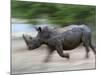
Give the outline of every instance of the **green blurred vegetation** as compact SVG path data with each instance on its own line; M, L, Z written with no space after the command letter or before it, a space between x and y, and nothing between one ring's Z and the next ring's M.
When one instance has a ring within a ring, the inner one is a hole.
M56 24L64 26L72 24L84 24L91 25L95 25L96 14L95 10L96 12L96 6L80 5L63 4L47 3L35 2L19 1L15 0L11 0L12 5L11 6L12 11L11 9L12 17L14 18L29 19L29 22L34 23L32 24L37 23L37 20L35 19L40 18L47 18L50 23Z
M96 38L96 33L95 35L96 31L96 6L82 5L65 4L50 3L34 2L21 1L15 0L11 0L11 12L12 18L26 19L30 22L29 23L35 24L34 25L38 24L38 19L42 19L45 18L47 19L49 23L58 25L62 26L66 26L72 24L85 24L91 27L93 35L93 41L96 42L95 40Z

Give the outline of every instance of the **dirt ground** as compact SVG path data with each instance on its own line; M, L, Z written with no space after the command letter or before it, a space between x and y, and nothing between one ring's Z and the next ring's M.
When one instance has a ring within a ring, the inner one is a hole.
M81 46L71 51L64 51L70 54L70 58L69 60L64 58L60 57L56 51L53 54L51 58L51 61L47 63L43 63L43 61L45 58L47 54L47 49L45 45L44 47L44 45L39 48L36 49L31 51L27 50L27 48L24 42L24 40L12 40L12 56L11 54L12 60L12 74L26 73L30 73L45 72L58 71L62 71L77 70L93 69L95 69L95 57L92 51L90 50L89 54L89 58L87 60L85 57L85 48Z

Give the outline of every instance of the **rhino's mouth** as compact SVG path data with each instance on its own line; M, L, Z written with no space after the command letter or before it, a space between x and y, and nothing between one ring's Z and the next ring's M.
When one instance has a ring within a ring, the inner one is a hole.
M33 48L32 47L28 47L28 50L33 50Z

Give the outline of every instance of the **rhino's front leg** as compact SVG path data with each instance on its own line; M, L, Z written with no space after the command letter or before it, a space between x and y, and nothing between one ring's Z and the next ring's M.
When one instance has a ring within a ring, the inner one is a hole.
M68 53L66 54L64 54L63 49L63 47L60 41L56 44L56 49L59 55L62 57L69 59L70 57Z
M54 51L55 50L52 50L48 49L48 53L44 61L45 63L49 62L52 55Z

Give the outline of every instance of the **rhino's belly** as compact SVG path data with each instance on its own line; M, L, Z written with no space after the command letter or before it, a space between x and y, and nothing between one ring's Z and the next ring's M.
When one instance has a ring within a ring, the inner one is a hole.
M70 50L74 49L80 45L81 43L82 42L77 42L75 43L71 43L63 44L63 50Z

